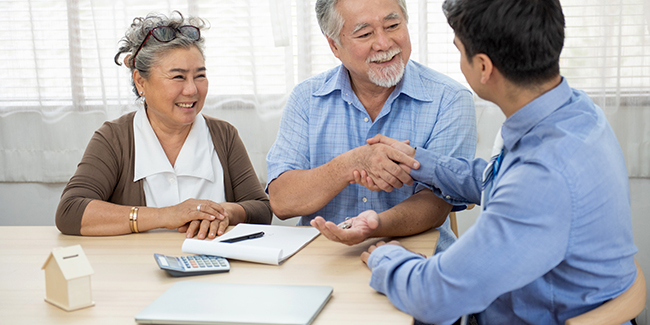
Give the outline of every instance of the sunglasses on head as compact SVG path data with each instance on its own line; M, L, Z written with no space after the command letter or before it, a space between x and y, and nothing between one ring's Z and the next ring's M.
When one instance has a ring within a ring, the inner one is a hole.
M150 30L144 40L141 44L138 49L133 56L133 66L135 69L135 59L137 55L151 35L159 42L164 43L170 42L177 38L177 34L179 33L191 40L196 41L200 39L200 31L197 27L190 25L184 25L177 28L166 26L162 26L156 27Z

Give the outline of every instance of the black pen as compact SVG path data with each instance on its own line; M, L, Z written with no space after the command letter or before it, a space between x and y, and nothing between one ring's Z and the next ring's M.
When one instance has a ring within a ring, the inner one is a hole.
M232 243L250 239L258 238L264 236L264 232L262 231L255 233L241 236L228 239L220 241L220 242L225 243Z

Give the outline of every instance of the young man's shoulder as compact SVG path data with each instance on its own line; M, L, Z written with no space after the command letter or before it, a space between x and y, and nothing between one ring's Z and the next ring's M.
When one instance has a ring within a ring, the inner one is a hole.
M602 110L596 105L591 100L586 94L573 90L573 95L568 103L560 107L538 123L524 136L528 143L538 143L538 145L530 147L526 156L526 160L535 161L545 161L551 163L559 171L571 174L585 169L584 162L586 155L591 156L619 154L618 143Z

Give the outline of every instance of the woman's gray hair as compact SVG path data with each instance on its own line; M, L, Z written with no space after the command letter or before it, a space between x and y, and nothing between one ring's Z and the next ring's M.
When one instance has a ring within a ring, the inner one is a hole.
M181 48L189 48L195 46L203 57L204 42L204 38L200 36L199 40L192 40L178 32L175 39L167 43L159 42L151 36L138 52L134 63L133 57L138 49L152 29L156 27L165 26L171 27L176 29L181 26L186 25L196 26L200 30L206 28L206 22L200 18L196 17L184 18L182 14L177 11L173 11L170 17L160 14L150 14L145 17L136 17L120 42L118 51L113 60L117 65L121 65L120 56L124 53L130 53L124 61L125 65L130 69L132 77L134 70L137 69L143 78L148 79L151 68L155 65L159 57L164 53L172 49ZM134 80L132 79L133 90L137 97L140 97L135 86Z
M317 0L315 7L316 14L319 25L323 34L332 39L338 44L340 45L340 33L344 23L344 21L342 17L335 7L339 0ZM395 0L401 9L406 22L408 22L408 14L405 0Z

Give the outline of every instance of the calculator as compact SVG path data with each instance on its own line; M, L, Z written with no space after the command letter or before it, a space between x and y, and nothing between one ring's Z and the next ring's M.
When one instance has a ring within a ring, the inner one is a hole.
M154 254L154 257L160 268L166 271L173 276L178 277L182 276L201 275L215 273L229 272L230 268L230 265L227 259L219 256L201 255L177 256L170 256L159 254Z

